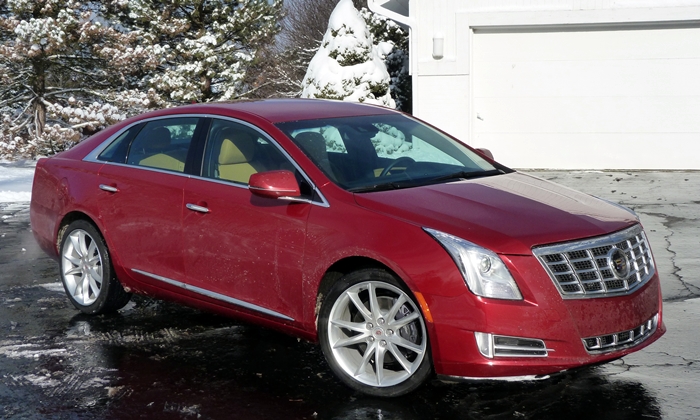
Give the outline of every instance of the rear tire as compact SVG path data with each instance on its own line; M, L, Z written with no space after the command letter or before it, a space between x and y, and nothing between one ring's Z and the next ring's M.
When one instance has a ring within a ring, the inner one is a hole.
M83 313L93 315L114 312L122 308L129 302L131 295L125 291L114 273L109 252L101 235L92 224L84 220L76 220L67 227L61 236L60 251L60 268L61 278L65 291L73 305Z
M333 286L321 306L318 324L318 331L321 348L331 369L349 387L369 395L383 397L396 397L413 391L426 381L432 370L427 331L421 311L410 292L390 274L384 270L371 268L350 273L342 277Z

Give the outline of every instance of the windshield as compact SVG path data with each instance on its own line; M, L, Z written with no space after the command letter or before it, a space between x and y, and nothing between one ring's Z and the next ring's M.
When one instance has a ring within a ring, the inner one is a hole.
M276 124L331 180L345 189L354 192L363 192L410 187L454 180L501 174L509 170L501 166L495 166L462 144L407 116L395 114L298 121Z

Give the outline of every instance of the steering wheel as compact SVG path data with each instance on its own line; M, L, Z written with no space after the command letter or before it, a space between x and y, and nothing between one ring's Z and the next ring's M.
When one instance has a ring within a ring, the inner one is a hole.
M409 157L405 156L397 159L391 163L385 168L382 171L379 176L379 177L383 177L387 175L393 168L402 163L406 164L406 166L416 163L414 159L413 159Z

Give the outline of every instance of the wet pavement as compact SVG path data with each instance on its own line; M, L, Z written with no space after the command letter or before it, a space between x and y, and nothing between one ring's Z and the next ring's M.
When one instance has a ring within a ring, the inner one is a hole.
M639 352L609 364L568 373L540 382L447 384L434 380L409 396L388 400L365 397L345 387L332 375L316 345L264 329L160 301L136 297L121 313L112 316L84 317L71 307L58 280L57 264L38 249L30 232L27 204L0 205L0 419L139 419L522 419L694 419L700 417L700 351L696 332L700 311L700 220L700 172L546 172L534 174L634 208L641 216L654 251L662 281L667 334L656 343Z

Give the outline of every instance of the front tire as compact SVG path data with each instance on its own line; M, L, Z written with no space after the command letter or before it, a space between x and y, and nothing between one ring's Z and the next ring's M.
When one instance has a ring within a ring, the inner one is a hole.
M432 370L427 331L420 308L411 295L392 275L381 269L364 269L345 275L333 286L322 304L319 316L318 327L320 344L325 357L332 370L345 384L356 390L373 396L388 397L399 396L413 391L426 381Z
M83 313L93 315L114 312L124 307L130 299L131 295L126 293L114 273L109 252L101 235L93 225L84 220L77 220L68 225L61 237L60 250L60 270L62 282L66 293L74 306Z

